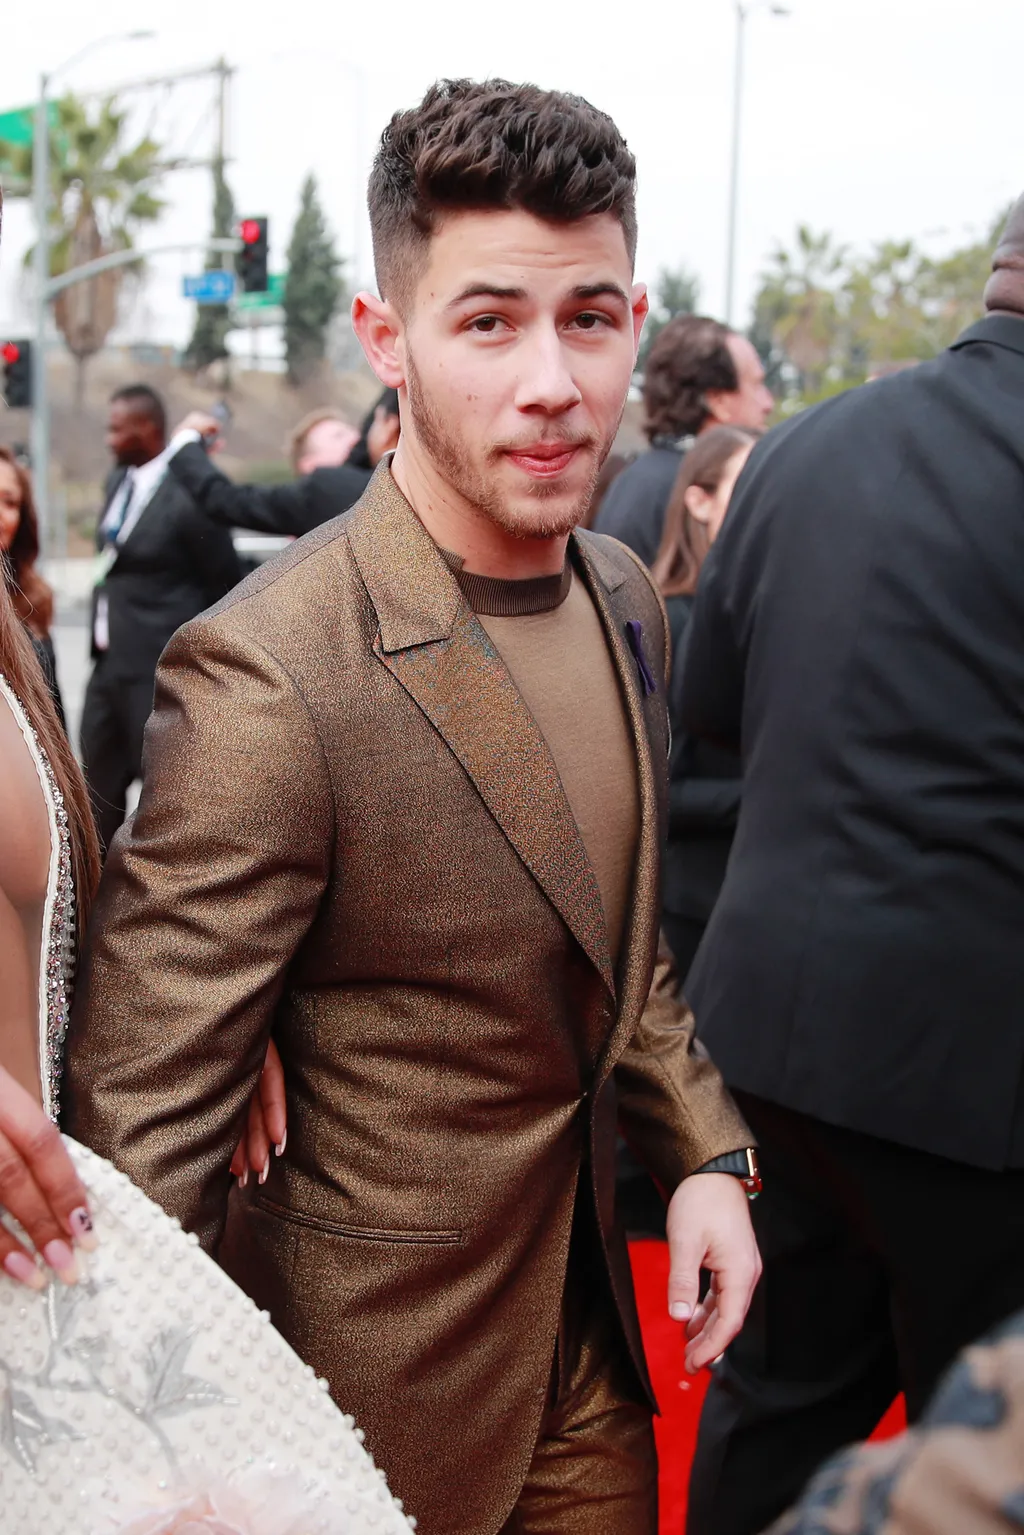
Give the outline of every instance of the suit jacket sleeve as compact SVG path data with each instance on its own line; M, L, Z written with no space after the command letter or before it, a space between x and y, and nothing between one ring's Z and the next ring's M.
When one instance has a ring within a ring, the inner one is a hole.
M333 796L318 734L292 681L260 646L229 631L222 616L185 625L169 644L157 677L155 710L146 732L144 787L137 815L116 842L103 876L69 1031L64 1128L118 1165L213 1251L222 1232L230 1183L229 1164L248 1101L257 1082L288 964L314 919L327 879L333 836ZM294 762L298 757L308 770L303 794L295 794Z
M197 443L187 443L170 459L170 471L209 519L228 527L236 527L278 536L301 536L347 510L362 494L371 476L344 465L334 469L321 469L287 484L270 486L238 485L227 477L211 461L205 449Z
M189 552L194 571L207 596L210 605L216 603L242 579L242 571L229 529L212 523L192 501L183 499L180 528L183 542Z
M673 958L662 936L650 993L637 1031L615 1067L620 1128L633 1149L668 1197L685 1177L715 1157L757 1144L702 1044L695 1038L693 1014L678 996L678 981Z

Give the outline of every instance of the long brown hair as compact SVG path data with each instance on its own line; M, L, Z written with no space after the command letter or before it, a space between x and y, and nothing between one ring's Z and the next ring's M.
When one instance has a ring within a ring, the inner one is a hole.
M80 945L84 934L89 906L98 881L100 864L97 836L85 783L57 714L31 642L20 621L10 596L0 582L0 671L22 706L50 765L67 811L78 914L77 932Z
M720 426L703 433L682 460L666 510L661 544L651 571L663 596L693 595L709 545L707 532L687 507L685 493L690 486L697 485L711 496L718 489L729 463L738 452L753 445L758 438L755 432L737 426Z
M38 522L30 476L8 448L0 445L0 461L7 463L17 476L20 492L20 522L4 561L4 575L17 616L41 639L49 634L53 618L53 592L36 567L40 549Z

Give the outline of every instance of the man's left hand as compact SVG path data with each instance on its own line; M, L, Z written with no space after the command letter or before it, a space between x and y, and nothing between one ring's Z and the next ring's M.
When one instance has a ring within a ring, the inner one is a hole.
M670 1251L669 1312L672 1318L686 1323L685 1369L693 1375L719 1356L739 1332L751 1302L762 1266L750 1219L747 1196L739 1180L728 1173L707 1172L691 1175L678 1186L668 1206L667 1232ZM703 1301L698 1301L701 1268L709 1270L712 1283Z

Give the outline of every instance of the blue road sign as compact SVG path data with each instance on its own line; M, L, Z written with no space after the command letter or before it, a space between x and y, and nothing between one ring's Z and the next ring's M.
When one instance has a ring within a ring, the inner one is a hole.
M186 276L183 280L183 296L201 304L226 304L233 298L235 291L235 276L233 272L224 270L212 270L196 276Z

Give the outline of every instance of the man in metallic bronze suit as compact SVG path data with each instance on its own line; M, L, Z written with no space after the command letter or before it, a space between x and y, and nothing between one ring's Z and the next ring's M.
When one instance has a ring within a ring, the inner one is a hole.
M635 162L611 120L578 98L505 83L452 81L391 121L376 160L368 193L380 294L356 297L353 323L381 383L399 390L402 439L353 512L308 535L173 640L161 668L139 812L107 868L69 1051L69 1128L117 1162L216 1253L365 1428L368 1444L426 1535L655 1535L657 1507L652 1401L614 1189L615 1127L619 1123L669 1198L670 1310L687 1328L687 1366L696 1370L719 1354L742 1322L760 1267L745 1202L757 1179L749 1133L699 1044L659 939L659 851L666 815L665 611L644 567L614 540L576 531L619 423L648 301L633 279ZM288 1089L289 1147L264 1182L229 1195L231 1151L271 1035L280 1050ZM714 1277L699 1302L700 1268Z

